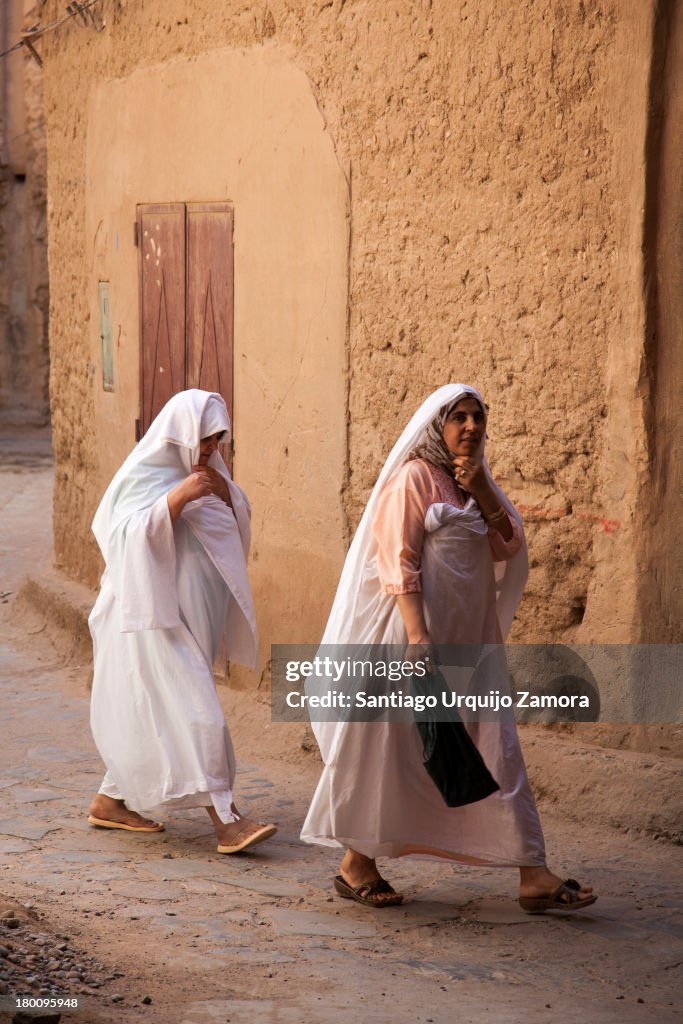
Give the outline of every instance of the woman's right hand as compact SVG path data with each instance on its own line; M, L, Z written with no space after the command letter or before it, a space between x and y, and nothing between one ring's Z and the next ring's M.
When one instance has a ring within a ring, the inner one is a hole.
M214 494L222 498L218 491L217 485L211 474L203 467L198 467L168 493L167 500L171 519L174 524L188 502Z
M418 661L427 663L430 672L429 665L434 666L435 662L435 654L432 640L425 619L422 592L400 594L395 597L406 629L408 644L404 658L414 664Z
M404 660L409 662L414 666L418 664L424 664L428 674L432 674L436 666L436 659L434 646L428 634L423 638L416 642L409 642L404 655Z

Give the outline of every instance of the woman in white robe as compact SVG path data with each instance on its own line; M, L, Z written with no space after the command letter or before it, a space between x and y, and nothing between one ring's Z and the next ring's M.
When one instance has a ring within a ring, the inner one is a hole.
M94 826L144 832L163 830L163 825L151 818L174 808L205 806L216 830L219 853L235 853L271 836L277 828L240 817L233 801L235 760L231 739L216 691L212 666L225 635L229 660L258 668L258 638L246 564L250 541L250 507L244 492L234 483L218 451L218 442L229 435L230 422L222 396L194 389L173 396L112 480L94 517L93 530L105 561L100 593L89 619L94 649L94 676L91 704L91 729L107 771L90 808L89 821Z
M491 476L484 457L487 412L481 395L472 387L453 383L434 392L417 411L392 450L373 491L347 557L322 644L409 644L408 656L434 658L433 644L498 644L506 637L526 580L527 558L521 518ZM475 721L466 727L500 789L480 802L449 808L424 767L420 736L413 722L312 722L325 766L302 831L303 841L347 848L334 884L339 894L377 908L395 905L403 900L379 874L375 858L415 855L441 857L473 864L520 867L520 903L529 912L557 909L576 910L596 901L591 889L552 874L546 866L543 834L524 765L514 720L510 714L501 721ZM508 679L501 678L498 687L504 691Z

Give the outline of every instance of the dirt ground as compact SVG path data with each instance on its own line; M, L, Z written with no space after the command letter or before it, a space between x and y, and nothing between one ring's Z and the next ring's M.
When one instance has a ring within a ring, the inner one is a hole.
M0 588L2 721L0 731L0 1021L36 1019L17 1015L16 997L78 1000L78 1008L61 1008L61 1020L89 1024L248 1024L354 1024L358 1021L483 1024L526 1022L662 1022L676 1019L681 993L681 848L669 839L613 826L582 783L569 780L564 807L552 787L537 786L552 867L595 884L601 898L589 912L563 918L526 916L515 901L515 872L413 860L385 863L385 874L409 896L401 908L374 912L339 899L330 887L339 855L333 850L302 845L297 836L320 769L315 756L302 750L291 727L269 725L264 709L245 694L221 689L238 756L237 798L247 814L278 822L278 836L252 852L230 858L217 856L207 815L185 810L168 819L166 833L146 836L89 829L85 811L103 770L88 730L88 666L39 614L16 597L23 577L49 567L51 469L48 446L0 445ZM600 751L571 762L572 740L533 738L534 780L556 751L588 779L601 768ZM627 807L619 781L633 776L633 793L642 800L643 755L609 752L620 821L626 821ZM670 782L679 766L650 762L650 775Z

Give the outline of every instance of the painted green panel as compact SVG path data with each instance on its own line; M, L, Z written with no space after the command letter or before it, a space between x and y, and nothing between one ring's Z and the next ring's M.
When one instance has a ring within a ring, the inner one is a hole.
M100 332L102 348L103 391L114 392L113 345L111 307L109 288L109 282L100 281L98 285L98 290L100 321Z

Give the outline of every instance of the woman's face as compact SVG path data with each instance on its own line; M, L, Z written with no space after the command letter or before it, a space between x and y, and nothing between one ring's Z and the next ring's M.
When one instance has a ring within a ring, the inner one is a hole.
M199 465L207 465L210 457L217 449L221 433L217 433L200 440L199 453Z
M474 455L478 449L485 432L486 421L484 413L478 401L473 398L465 398L460 400L447 416L443 429L443 435L446 446L453 455L463 456Z

